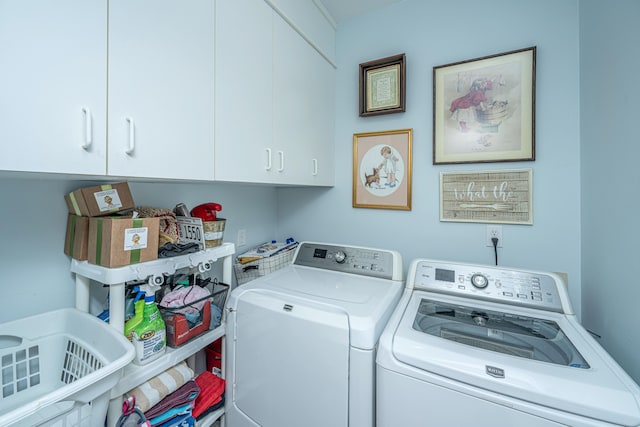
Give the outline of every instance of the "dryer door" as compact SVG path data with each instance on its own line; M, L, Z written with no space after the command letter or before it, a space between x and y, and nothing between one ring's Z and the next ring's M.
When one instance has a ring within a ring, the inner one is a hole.
M244 415L262 427L336 426L348 426L349 332L348 315L329 306L320 306L310 301L261 290L245 292L238 302L235 315L236 322L234 334L234 368L232 376L234 404Z

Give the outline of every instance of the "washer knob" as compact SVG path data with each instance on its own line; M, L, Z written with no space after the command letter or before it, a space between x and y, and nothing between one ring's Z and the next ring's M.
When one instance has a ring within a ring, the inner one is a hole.
M471 284L475 287L481 289L485 288L488 286L489 282L487 278L487 277L482 274L476 273L478 274L473 274L471 278Z
M346 261L346 256L345 252L341 251L337 251L334 257L337 263L342 264Z

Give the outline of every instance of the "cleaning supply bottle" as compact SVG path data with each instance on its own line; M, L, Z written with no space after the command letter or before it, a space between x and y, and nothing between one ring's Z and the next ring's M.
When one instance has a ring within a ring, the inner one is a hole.
M134 316L127 320L124 326L124 335L132 342L132 334L134 330L138 327L143 320L144 309L145 303L145 293L139 290L133 300L134 308Z
M136 356L133 363L142 365L150 362L156 359L165 353L166 349L166 331L164 322L160 312L155 303L154 293L145 294L144 301L143 316L142 320L132 332L132 342L136 350Z

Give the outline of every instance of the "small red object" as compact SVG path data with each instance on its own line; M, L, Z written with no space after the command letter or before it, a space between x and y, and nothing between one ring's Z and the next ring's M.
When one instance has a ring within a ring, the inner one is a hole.
M210 303L206 301L201 311L202 319L198 324L190 328L187 320L184 314L172 312L170 309L164 310L162 306L160 308L166 328L166 338L168 346L174 348L178 347L195 337L209 330L211 318L211 312Z
M194 217L200 218L204 221L216 221L216 212L221 211L223 207L217 203L204 203L193 208L190 212L191 216Z

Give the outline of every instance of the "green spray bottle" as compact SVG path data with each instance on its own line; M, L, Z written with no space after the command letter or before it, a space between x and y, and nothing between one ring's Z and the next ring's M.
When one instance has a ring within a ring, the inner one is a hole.
M145 293L138 289L138 290L134 299L134 316L125 323L124 328L124 335L132 342L132 334L135 328L137 328L143 320L143 315L145 303Z
M136 350L136 356L134 359L134 363L142 365L157 359L165 353L166 349L166 331L165 324L160 312L155 303L155 298L153 292L145 293L142 321L132 330L132 342ZM146 284L139 288L145 291ZM138 310L136 308L136 316Z

